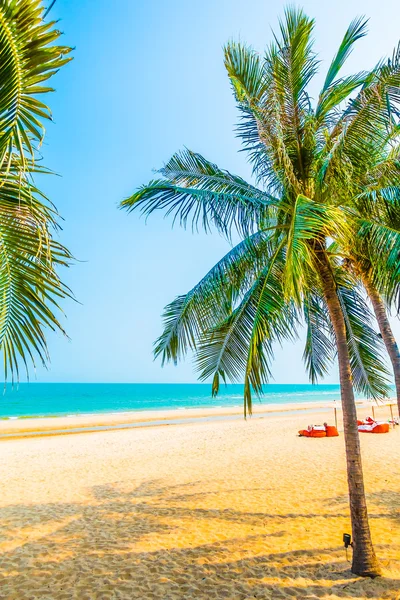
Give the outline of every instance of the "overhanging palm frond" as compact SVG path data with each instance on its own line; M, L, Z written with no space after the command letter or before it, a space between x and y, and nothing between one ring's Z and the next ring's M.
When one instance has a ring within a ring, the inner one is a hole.
M120 204L129 211L140 208L143 214L148 215L157 210L164 210L167 215L174 214L174 221L178 219L181 225L185 227L190 219L193 228L198 229L201 225L207 232L212 225L230 239L233 228L237 229L241 234L246 235L257 229L260 222L267 223L272 208L278 204L277 199L247 183L244 179L221 169L198 154L186 150L173 156L160 172L165 178L150 182Z
M19 365L24 363L27 368L29 360L35 363L37 356L44 364L48 357L44 332L46 328L63 330L57 317L59 300L71 294L59 278L56 267L69 265L71 254L52 237L57 227L58 214L55 208L34 184L33 176L50 172L37 164L35 153L44 136L44 121L52 118L49 107L38 99L39 95L53 90L45 82L53 76L59 68L71 59L67 56L71 49L65 46L57 46L56 42L61 34L55 27L55 22L43 23L43 8L41 0L0 0L0 349L3 353L5 375L18 376Z
M155 356L162 356L162 364L171 360L176 363L180 357L186 354L187 350L196 348L199 339L204 333L229 316L236 301L253 283L273 252L273 232L258 232L244 240L227 253L188 294L178 297L164 309L164 331L155 344Z
M257 394L262 393L262 387L269 379L269 366L273 356L273 342L296 338L297 321L294 306L284 298L282 280L284 257L280 245L260 275L238 306L222 323L204 333L196 357L197 364L200 371L200 379L204 380L213 375L212 395L218 394L220 377L224 381L238 381L244 374L244 415L252 412L252 389Z
M35 187L25 179L9 174L0 187L0 346L3 352L5 375L6 379L9 371L18 376L20 360L27 367L29 359L35 364L35 353L44 365L48 358L44 327L64 331L56 315L59 310L58 300L71 295L67 287L61 283L56 271L57 266L68 266L72 257L64 247L53 239L48 230L50 220L47 216L54 211L40 200L41 195Z
M66 56L72 49L67 47L54 45L61 33L54 28L55 22L46 23L42 22L43 6L41 0L22 0L16 1L0 0L0 164L5 160L6 154L11 155L14 147L23 159L25 152L34 153L33 143L42 141L44 133L43 119L51 119L51 113L48 107L37 98L38 94L49 92L53 89L43 84L63 65L71 59Z

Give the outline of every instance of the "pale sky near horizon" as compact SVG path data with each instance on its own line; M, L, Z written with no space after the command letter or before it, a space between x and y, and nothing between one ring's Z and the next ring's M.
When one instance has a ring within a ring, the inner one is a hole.
M62 42L75 47L73 63L63 68L54 80L57 92L47 99L53 111L55 124L49 124L43 151L45 164L60 174L60 178L47 178L42 185L65 219L60 238L80 261L63 274L80 303L64 302L68 340L59 335L48 335L51 363L49 370L37 368L36 382L188 382L197 381L191 360L161 369L160 362L153 362L152 344L161 331L162 308L177 295L187 292L230 247L219 235L193 235L178 228L171 229L171 221L158 216L145 221L135 213L130 215L117 209L118 202L153 177L152 170L161 167L175 151L187 146L224 168L250 179L250 169L234 131L238 116L223 65L222 47L227 40L240 38L262 52L287 2L259 0L204 0L200 3L181 0L97 0L57 0L50 16L61 20L59 27L65 34ZM390 55L399 38L400 3L393 1L359 0L328 2L308 0L301 3L307 13L316 18L316 48L322 61L320 81L351 19L361 14L370 17L369 36L360 41L348 63L347 72L373 67L381 57ZM273 372L276 383L307 383L307 377L302 362L302 341L277 349ZM336 369L325 383L337 383ZM393 325L400 339L400 327L397 319Z

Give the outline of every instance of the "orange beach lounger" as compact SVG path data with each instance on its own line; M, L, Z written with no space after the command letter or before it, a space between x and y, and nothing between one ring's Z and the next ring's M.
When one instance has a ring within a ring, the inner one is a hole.
M307 437L319 437L317 438L326 437L335 437L339 435L336 426L331 426L325 425L323 426L309 426L309 428L305 430L301 430L298 432L300 436Z

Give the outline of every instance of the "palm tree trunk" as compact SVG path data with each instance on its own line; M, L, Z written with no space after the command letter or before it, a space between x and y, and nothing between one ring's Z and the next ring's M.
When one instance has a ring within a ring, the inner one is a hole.
M337 348L339 368L344 429L350 509L353 543L353 558L351 570L354 574L374 577L381 574L380 567L373 548L369 525L364 486L360 445L356 410L346 332L345 322L339 298L337 294L335 280L325 250L321 247L316 253L318 264L318 269L328 309L335 334Z
M362 278L364 286L371 301L378 324L380 332L392 364L394 376L398 409L399 415L400 417L400 354L387 314L384 303L379 293L367 276L363 275Z

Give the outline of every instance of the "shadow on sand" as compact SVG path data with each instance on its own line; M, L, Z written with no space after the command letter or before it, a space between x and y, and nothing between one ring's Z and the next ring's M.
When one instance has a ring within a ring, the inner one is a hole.
M210 503L217 492L198 492L201 483L175 486L162 486L160 482L154 481L126 490L118 490L118 482L112 486L97 486L91 489L92 502L88 504L59 503L34 505L12 505L0 510L0 540L9 547L0 557L0 598L9 600L126 599L156 600L160 599L191 598L198 600L229 598L233 600L271 598L313 599L318 598L376 598L400 599L400 580L385 577L374 580L356 578L351 574L342 548L338 546L271 552L274 544L284 543L293 519L329 519L347 517L345 500L342 496L328 501L343 510L343 514L269 514L261 512L242 512L232 507L220 510L195 506L206 498ZM371 518L380 517L379 507L386 508L385 516L398 521L400 502L393 504L393 495L389 497L383 492L370 495ZM216 540L207 535L207 527L223 528L224 524L237 527L255 527L255 534L238 535ZM189 543L184 543L185 523L195 531ZM384 558L389 547L389 543L376 548ZM203 537L196 535L196 524ZM251 552L255 543L258 552ZM146 542L150 548L142 550Z

